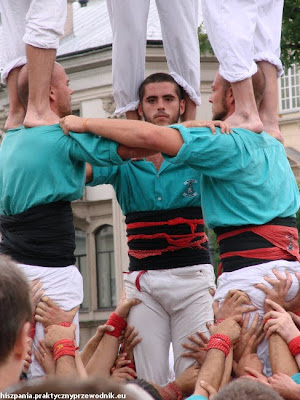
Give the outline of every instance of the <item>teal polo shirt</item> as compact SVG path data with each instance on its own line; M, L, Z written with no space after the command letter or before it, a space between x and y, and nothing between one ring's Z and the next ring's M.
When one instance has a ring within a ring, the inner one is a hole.
M0 214L14 215L22 212L34 206L59 201L72 201L82 197L85 185L85 162L99 166L116 165L123 164L123 160L117 154L118 143L88 133L84 134L76 134L70 133L70 137L65 135L58 124L26 129L22 127L18 129L9 130L6 134L2 143L0 159Z
M287 159L283 145L265 132L259 134L243 129L234 128L230 135L222 134L218 127L214 136L209 128L186 128L181 125L174 125L170 128L178 129L184 142L175 157L164 156L166 160L175 165L185 165L193 168L202 176L200 185L201 189L201 197L203 214L206 225L211 228L217 227L238 226L251 224L260 225L268 222L277 217L285 217L294 216L299 207L299 192L296 181Z
M138 161L131 161L125 164L118 166L109 168L93 167L93 180L88 184L91 186L102 184L112 184L124 216L131 212L163 210L191 207L201 207L200 184L201 177L199 173L190 167L183 165L174 165L164 160L158 172L151 161L141 160Z

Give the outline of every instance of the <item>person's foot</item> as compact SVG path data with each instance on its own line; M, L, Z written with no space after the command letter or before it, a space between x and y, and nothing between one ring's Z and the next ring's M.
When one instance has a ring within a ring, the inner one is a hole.
M52 110L46 112L42 114L38 113L39 112L27 110L27 112L24 121L24 126L27 128L35 127L39 126L50 125L59 123L59 116L55 114Z
M248 115L233 113L230 117L225 120L231 128L241 128L246 129L252 131L256 133L261 133L264 129L264 128L263 124L259 117Z
M276 122L271 123L273 122L266 123L268 122L264 122L264 131L265 131L270 135L275 138L283 144L284 144L284 139L279 127L278 121L274 121Z
M4 126L4 130L7 131L7 130L16 128L22 125L23 125L25 114L25 113L24 109L20 110L14 111L9 111L9 114Z

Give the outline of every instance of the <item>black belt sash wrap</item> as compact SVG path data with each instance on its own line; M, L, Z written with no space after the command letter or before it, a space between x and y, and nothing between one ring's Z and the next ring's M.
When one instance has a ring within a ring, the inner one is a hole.
M66 201L61 201L52 203L36 206L16 215L0 215L0 229L2 237L0 244L0 253L11 256L18 263L48 267L64 267L75 263L74 251L75 249L75 233L71 203Z
M175 251L170 251L164 252L160 255L152 256L141 259L136 258L130 254L131 250L146 250L167 248L168 242L164 239L160 238L156 239L133 239L128 242L129 250L129 271L149 270L170 269L202 264L207 264L211 263L208 248L208 241L204 242L201 247L195 248L188 247L179 249ZM169 235L186 235L191 234L191 227L184 223L176 225L168 225L144 227L128 229L129 224L166 221L180 217L190 220L203 219L202 210L200 207L190 207L177 209L149 211L133 212L126 215L127 232L127 236L143 234L150 235L163 232ZM204 224L198 224L195 233L204 232ZM194 240L198 239L195 236Z

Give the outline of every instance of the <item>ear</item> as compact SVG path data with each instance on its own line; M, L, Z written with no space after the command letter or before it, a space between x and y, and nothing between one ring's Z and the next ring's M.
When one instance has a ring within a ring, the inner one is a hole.
M21 329L17 338L14 348L14 354L16 358L20 360L24 360L26 355L27 349L27 339L29 335L30 327L30 322L26 322Z
M138 109L137 108L138 113L141 118L144 118L143 110L142 107L141 102L139 102Z
M182 99L180 102L180 106L179 110L180 112L180 116L184 114L185 110L185 100Z
M52 102L56 100L56 90L54 86L50 85L49 92L49 98L51 102L52 100Z
M233 105L235 105L235 100L231 86L228 90L227 88L226 97L227 102L228 100L228 104Z

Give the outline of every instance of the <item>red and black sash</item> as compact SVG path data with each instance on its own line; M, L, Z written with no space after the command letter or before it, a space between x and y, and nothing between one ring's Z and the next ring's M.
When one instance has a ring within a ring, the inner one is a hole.
M276 218L266 224L258 226L253 225L238 227L214 228L218 238L218 242L220 250L220 258L221 262L218 275L222 272L230 272L245 267L281 259L293 261L300 260L298 241L298 231L296 227L296 219L293 217Z
M127 234L130 261L129 270L167 269L176 268L193 265L210 263L208 248L208 239L204 231L204 224L201 207L191 207L171 210L137 212L131 213L126 216Z

